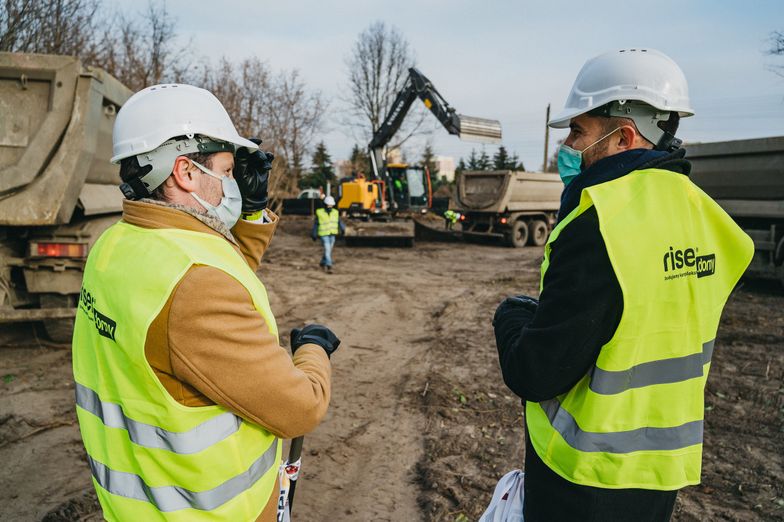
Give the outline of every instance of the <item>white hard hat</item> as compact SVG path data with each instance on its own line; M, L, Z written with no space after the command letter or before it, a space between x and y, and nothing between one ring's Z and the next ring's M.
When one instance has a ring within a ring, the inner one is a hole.
M608 52L595 57L587 61L580 71L574 83L563 110L550 119L549 126L557 128L568 127L572 118L612 102L642 102L662 112L678 112L681 117L693 116L694 112L690 104L687 81L680 67L668 56L654 49L642 49L638 48Z
M324 204L327 206L333 206L335 205L335 201L334 197L330 196L326 196L324 200Z
M224 107L216 97L208 91L194 86L182 84L162 84L146 88L134 94L121 108L115 120L113 132L113 152L112 163L117 163L122 159L154 150L168 140L175 137L201 135L221 141L231 143L238 147L247 147L251 152L258 149L257 145L239 135Z
M182 84L162 84L145 88L131 96L117 114L113 130L113 156L110 161L115 164L126 158L138 156L140 166L152 165L152 170L141 179L148 191L154 190L170 175L176 156L202 151L213 152L217 149L209 143L220 143L226 145L223 150L235 152L238 147L245 147L251 152L258 150L258 145L240 136L221 102L209 91L194 86ZM171 140L184 135L186 140Z

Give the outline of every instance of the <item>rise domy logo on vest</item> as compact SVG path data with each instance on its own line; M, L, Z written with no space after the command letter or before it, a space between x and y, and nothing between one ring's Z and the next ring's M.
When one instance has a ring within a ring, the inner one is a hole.
M94 325L100 335L115 341L116 323L114 320L99 312L95 307L96 299L86 288L82 287L79 300L79 308Z
M715 273L716 258L715 254L699 255L699 248L687 248L683 250L675 250L671 245L668 251L664 254L663 261L663 266L665 274L664 280L672 280L695 275L700 278L712 275Z

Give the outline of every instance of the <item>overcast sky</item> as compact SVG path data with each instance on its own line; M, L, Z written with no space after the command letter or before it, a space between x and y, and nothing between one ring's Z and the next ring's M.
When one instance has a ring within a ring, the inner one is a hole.
M458 113L501 120L506 148L518 153L529 171L542 167L545 108L550 102L554 112L561 109L574 79L585 60L597 54L621 48L646 47L662 50L678 63L686 74L696 116L683 121L679 135L689 141L710 141L784 135L784 78L768 70L771 65L784 65L784 57L765 56L771 31L784 29L784 0L710 1L576 1L406 0L389 1L353 0L337 2L306 0L195 2L191 0L167 0L167 6L183 38L192 38L194 55L214 60L224 55L238 60L255 54L276 69L298 69L310 88L320 90L331 104L323 138L334 159L346 158L355 140L338 123L342 106L337 98L345 89L347 74L345 60L359 32L378 19L398 28L415 50L417 65ZM464 142L449 134L429 115L430 139L437 154L454 156L456 160L480 145ZM120 0L124 9L131 12L143 9L140 1ZM415 143L406 151L410 159L419 159L422 143ZM551 152L564 132L556 129L551 134ZM487 145L485 149L491 156L497 147Z

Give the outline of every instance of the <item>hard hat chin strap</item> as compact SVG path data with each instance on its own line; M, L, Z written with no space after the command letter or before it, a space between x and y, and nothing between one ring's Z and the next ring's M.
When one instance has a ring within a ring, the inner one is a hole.
M671 111L661 111L643 102L622 100L614 101L592 110L588 114L596 116L629 118L634 121L638 131L644 138L653 144L655 150L671 152L680 148L682 141L675 137L674 133L663 128L674 116Z

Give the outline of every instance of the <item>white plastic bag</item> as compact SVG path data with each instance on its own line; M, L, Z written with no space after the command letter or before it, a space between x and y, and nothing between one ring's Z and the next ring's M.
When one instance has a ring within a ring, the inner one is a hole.
M524 478L524 473L520 470L513 470L502 477L496 486L493 497L487 509L479 520L479 522L523 522Z

